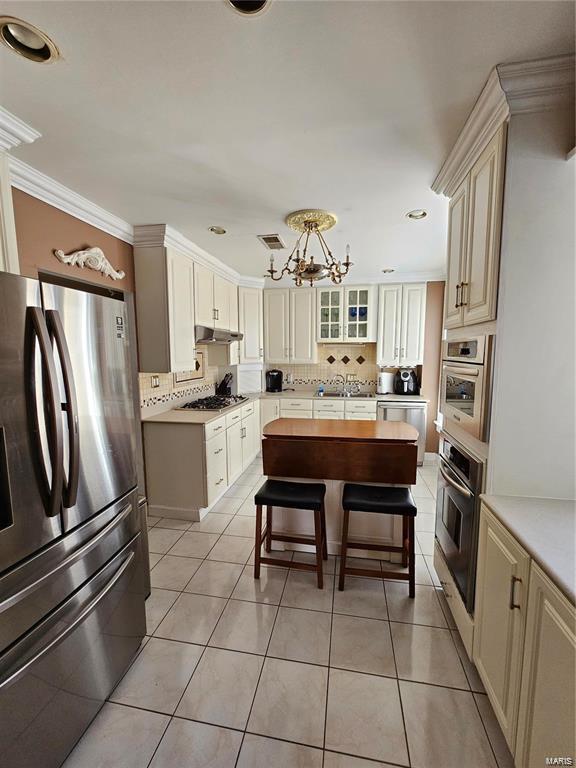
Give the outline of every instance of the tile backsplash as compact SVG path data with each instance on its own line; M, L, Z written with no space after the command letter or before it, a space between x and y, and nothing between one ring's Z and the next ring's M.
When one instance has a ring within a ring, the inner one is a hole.
M377 382L378 367L376 363L376 344L372 343L365 344L318 344L318 360L317 364L295 365L267 365L267 369L277 368L282 370L284 374L284 385L299 389L308 389L322 384L329 385L335 375L339 374L345 376L349 374L354 374L357 382L363 390L370 391L375 389ZM291 374L292 380L290 384L286 381L287 374Z
M218 366L209 366L206 362L203 378L177 383L174 374L170 373L139 372L140 403L141 409L149 409L163 404L167 407L173 407L182 402L215 393L214 389L218 378ZM159 386L152 387L152 377L158 377Z

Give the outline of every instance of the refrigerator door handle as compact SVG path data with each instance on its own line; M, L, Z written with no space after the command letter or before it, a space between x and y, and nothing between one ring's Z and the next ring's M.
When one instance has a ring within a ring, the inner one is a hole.
M102 529L82 546L60 561L56 567L45 573L34 581L28 584L18 592L12 594L4 600L0 602L0 614L12 607L36 590L48 581L64 571L85 556L95 548L115 529L121 524L132 511L132 504L128 504Z
M47 391L49 410L49 423L47 431L51 470L51 478L48 482L48 474L43 458L41 442L39 446L39 454L43 467L48 490L44 503L46 515L52 517L59 515L61 510L62 494L64 478L63 461L63 445L62 426L60 414L61 407L51 344L44 316L40 308L31 306L28 310L30 314L34 334L37 339L43 366L45 387ZM34 346L31 344L31 351L30 378L29 383L36 420L38 419L34 358ZM38 432L40 427L36 424Z
M67 482L64 486L63 499L63 507L70 508L76 504L77 498L80 463L79 440L78 407L71 360L60 315L57 310L46 310L47 325L50 335L55 340L61 365L64 386L66 398L66 404L61 407L66 413L67 417L69 448L69 468Z
M119 581L134 559L136 553L132 549L114 574L101 590L63 630L36 652L32 649L22 651L19 657L19 662L17 668L9 669L6 675L0 679L0 693L5 686L13 683L21 677L29 668L43 657L53 648L64 640L72 633L77 626L81 624L115 586Z

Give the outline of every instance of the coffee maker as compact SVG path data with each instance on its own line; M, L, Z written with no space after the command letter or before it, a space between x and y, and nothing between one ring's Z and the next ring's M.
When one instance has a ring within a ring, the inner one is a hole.
M283 387L283 371L275 369L272 369L267 371L265 375L266 381L266 392L270 392L274 393L281 392Z

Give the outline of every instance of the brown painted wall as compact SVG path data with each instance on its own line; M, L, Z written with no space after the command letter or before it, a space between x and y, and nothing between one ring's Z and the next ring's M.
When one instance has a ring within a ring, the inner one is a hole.
M426 442L426 451L438 452L439 438L434 422L437 414L441 353L441 346L444 294L445 283L441 281L427 283L425 330L424 357L422 369L422 381L421 394L429 400Z
M17 240L21 272L24 276L36 277L39 270L43 270L63 274L70 277L129 291L134 291L134 267L132 246L64 212L13 187L13 201ZM124 278L116 281L92 270L62 264L53 254L54 249L60 249L67 253L93 246L100 247L116 271L123 270L126 274Z

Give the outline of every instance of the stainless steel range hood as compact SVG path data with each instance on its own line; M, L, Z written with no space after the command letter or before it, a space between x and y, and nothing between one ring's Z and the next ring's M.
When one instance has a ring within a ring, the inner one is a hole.
M200 325L195 325L195 336L196 344L230 344L243 339L243 334L238 332L222 329L215 329Z

